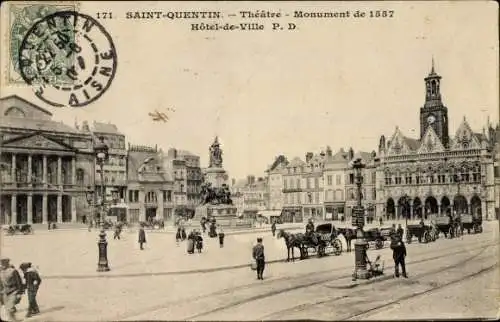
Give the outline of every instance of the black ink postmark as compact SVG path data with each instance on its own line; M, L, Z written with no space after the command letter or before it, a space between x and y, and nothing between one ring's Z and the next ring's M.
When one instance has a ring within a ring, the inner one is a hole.
M74 11L61 11L49 15L35 23L26 34L19 49L19 58L20 74L26 83L33 86L38 97L45 102L54 106L61 107L65 106L80 107L87 105L95 101L109 88L115 75L117 66L117 57L115 47L109 33L94 18Z

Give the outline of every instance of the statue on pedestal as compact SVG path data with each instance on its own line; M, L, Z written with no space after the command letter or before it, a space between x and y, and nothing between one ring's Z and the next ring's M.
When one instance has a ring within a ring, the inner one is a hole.
M220 147L220 145L218 141L218 137L216 137L214 143L211 145L209 150L210 154L210 158L209 167L222 167L222 151Z
M204 183L201 187L201 195L202 205L208 204L215 205L232 205L231 192L230 194L229 187L225 184L223 184L222 187L216 188L212 187L211 183Z

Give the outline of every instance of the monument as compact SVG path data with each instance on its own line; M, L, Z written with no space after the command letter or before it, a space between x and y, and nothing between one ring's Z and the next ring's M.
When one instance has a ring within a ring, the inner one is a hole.
M205 173L205 177L201 189L201 203L196 207L194 220L199 222L203 216L208 219L215 218L217 223L226 228L250 228L253 224L248 220L241 220L237 218L237 207L232 204L230 189L227 183L228 176L222 165L222 150L217 136L209 149L209 165Z

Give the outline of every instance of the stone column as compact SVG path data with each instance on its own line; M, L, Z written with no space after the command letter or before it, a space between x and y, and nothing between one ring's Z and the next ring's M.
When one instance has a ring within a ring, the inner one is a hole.
M76 185L76 162L75 158L77 157L73 157L71 160L71 168L72 166L71 175L71 183L72 185Z
M42 199L42 222L43 224L47 224L48 218L48 195L45 193L44 192ZM46 161L45 157L44 155L44 158Z
M13 194L11 198L11 223L12 225L16 225L17 223L17 195L15 194ZM14 159L15 161L15 156Z
M43 163L42 178L44 186L46 187L48 182L47 177L48 170L47 169L47 156L45 155L43 155Z
M159 194L158 206L159 208L156 214L156 219L159 220L164 220L164 205L163 192L164 191L160 190L156 193Z
M145 194L144 190L139 190L139 202L138 200L140 207L139 218L139 222L145 222L146 216L145 198Z
M13 152L12 154L12 158L11 173L12 182L15 183L17 183L16 170L16 156Z
M414 213L413 204L411 201L410 206L410 220L414 220Z
M59 156L57 160L57 185L62 185L62 160L60 156Z
M70 195L71 201L71 221L72 223L76 223L77 221L76 202L76 196L72 195L71 197Z
M57 223L62 223L62 194L58 194L57 197ZM60 158L59 159L60 161Z
M395 211L395 215L397 221L399 218L399 207L396 203L394 207Z
M32 156L30 153L28 156L28 175L27 180L28 184L31 184L32 180Z
M29 224L33 224L33 199L32 193L29 193L27 197L27 223Z

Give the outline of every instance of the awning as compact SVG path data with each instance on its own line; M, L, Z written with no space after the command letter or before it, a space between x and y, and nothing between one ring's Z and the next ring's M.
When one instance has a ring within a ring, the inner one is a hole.
M277 217L281 216L281 210L263 210L258 212L258 215L262 215L260 216L270 218L273 217Z

